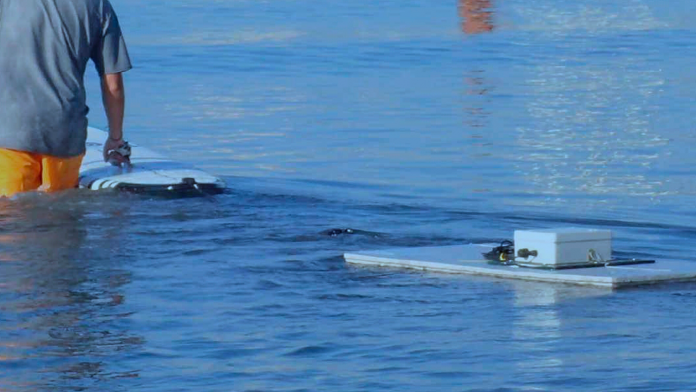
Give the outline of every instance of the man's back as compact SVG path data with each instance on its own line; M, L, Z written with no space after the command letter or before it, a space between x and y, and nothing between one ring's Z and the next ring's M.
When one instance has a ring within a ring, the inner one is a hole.
M84 152L87 123L87 108L83 79L89 58L94 61L100 74L123 72L131 68L116 16L107 0L0 0L0 148L4 148L63 157L76 156Z

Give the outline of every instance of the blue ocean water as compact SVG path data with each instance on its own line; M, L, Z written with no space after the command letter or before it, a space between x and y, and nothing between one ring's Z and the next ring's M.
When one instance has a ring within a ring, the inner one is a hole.
M364 1L248 0L113 0L136 67L127 75L128 139L225 177L230 192L212 198L166 199L76 191L58 195L32 195L0 203L0 391L686 391L696 389L696 311L696 284L661 285L620 291L346 266L343 251L498 241L511 237L514 229L574 226L612 229L618 254L696 261L694 142L696 3L634 0L568 2L557 0ZM104 127L96 75L88 75L92 125ZM329 236L333 228L354 228L355 234Z

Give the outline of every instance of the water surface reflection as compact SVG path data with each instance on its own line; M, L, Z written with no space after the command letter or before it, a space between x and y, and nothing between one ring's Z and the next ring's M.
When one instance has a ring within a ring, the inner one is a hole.
M460 0L459 5L459 14L462 19L461 27L463 32L470 34L476 34L494 31L493 16L493 6L491 0Z
M589 298L609 296L614 292L610 289L597 288L535 282L513 281L509 283L514 289L515 295L513 303L516 314L512 328L512 338L517 350L527 353L524 359L516 363L516 367L523 372L537 372L549 375L565 371L567 365L563 361L563 353L562 340L565 333L563 329L566 323L561 312L562 305L575 302L583 298Z
M128 328L130 312L125 304L125 287L131 280L131 275L113 255L119 252L110 245L110 238L94 238L87 223L93 213L85 204L68 200L72 195L51 196L41 195L29 195L16 200L0 199L0 313L2 321L0 328L0 367L13 370L9 372L0 372L0 384L19 390L75 390L125 377L137 377L138 372L120 363L127 354L141 345L143 341ZM117 217L112 214L99 212L95 217L118 222Z

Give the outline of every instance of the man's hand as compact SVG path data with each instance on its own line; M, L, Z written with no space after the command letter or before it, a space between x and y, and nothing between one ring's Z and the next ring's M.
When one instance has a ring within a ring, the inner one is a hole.
M104 144L103 153L104 161L112 164L116 166L121 166L125 163L130 165L130 147L122 138L117 140L108 137Z

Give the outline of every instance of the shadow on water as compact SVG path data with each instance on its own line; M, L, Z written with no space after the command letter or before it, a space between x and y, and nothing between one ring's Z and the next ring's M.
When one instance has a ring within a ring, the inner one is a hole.
M119 232L119 219L117 210L96 212L81 196L71 200L75 193L70 192L59 196L29 195L14 200L0 199L0 326L0 367L9 371L0 372L0 384L11 390L33 391L66 390L81 390L98 385L109 385L110 380L137 377L138 371L121 362L128 354L142 345L143 340L129 330L129 311L126 302L125 288L131 280L131 274L124 269L113 239ZM101 233L91 233L89 223L90 219L104 219L114 223L111 228Z

